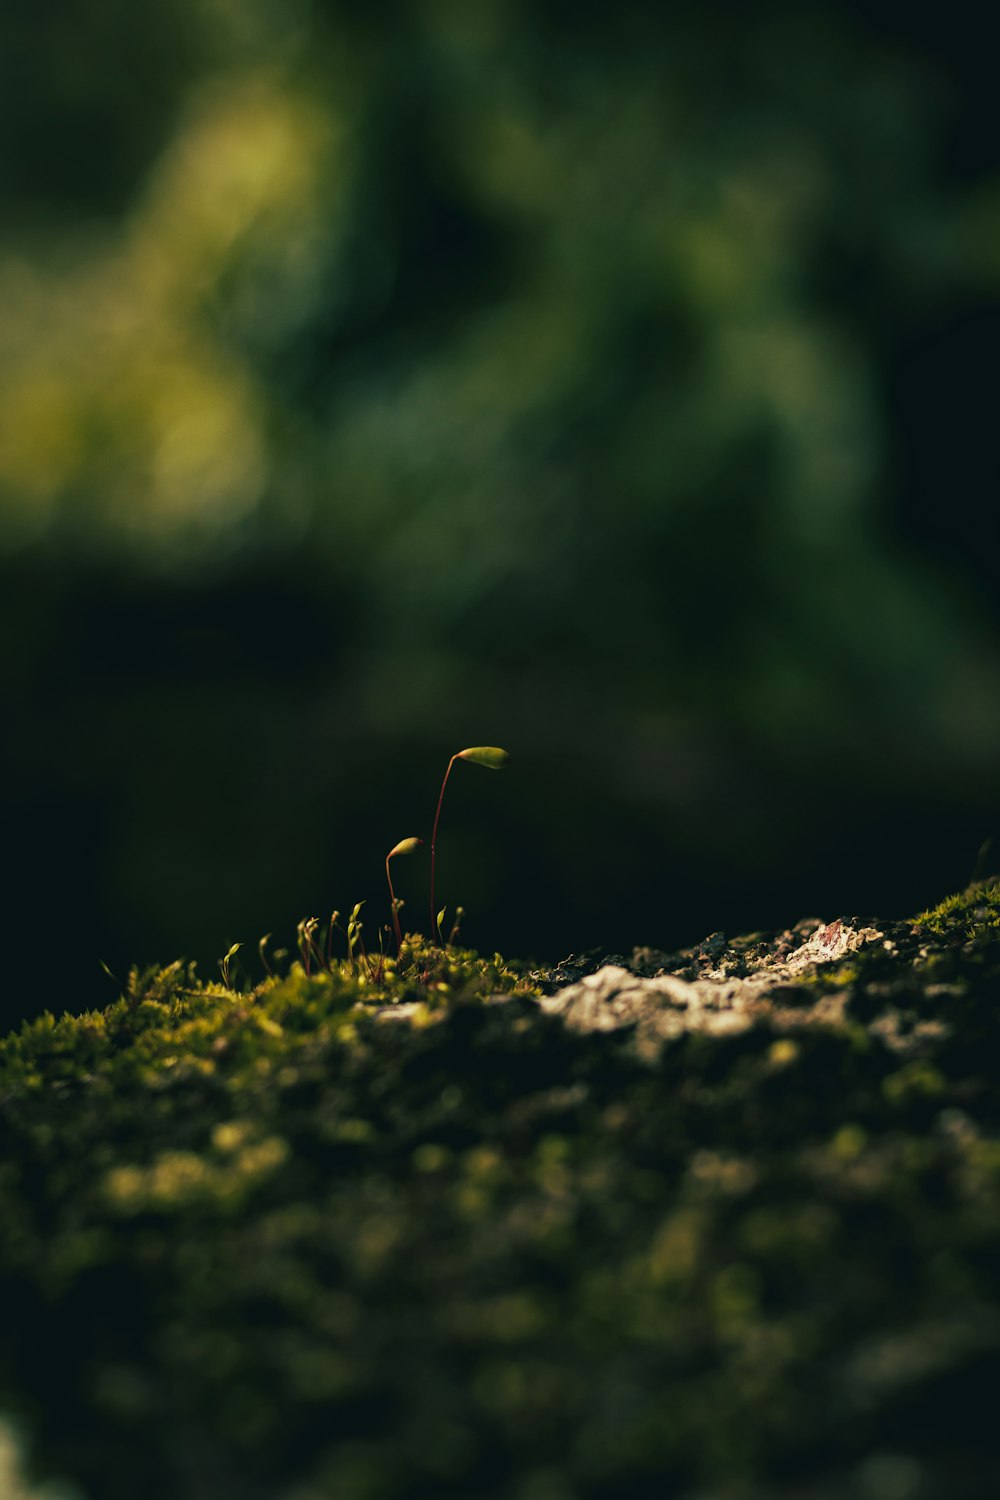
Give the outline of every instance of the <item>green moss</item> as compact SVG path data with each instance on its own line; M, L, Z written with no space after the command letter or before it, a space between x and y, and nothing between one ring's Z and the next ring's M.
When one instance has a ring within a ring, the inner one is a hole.
M975 882L961 892L953 894L934 907L925 911L914 919L917 924L938 936L953 935L972 937L987 931L1000 931L1000 882L994 876L986 880Z
M385 1500L652 1497L861 1494L873 1454L902 1454L920 1479L919 1500L977 1500L994 1461L989 1422L974 1419L1000 1370L996 1238L1000 1230L996 999L1000 965L990 925L974 913L998 902L994 885L913 923L883 924L889 938L825 972L849 995L844 1020L778 1035L764 1014L748 1032L683 1037L643 1066L625 1033L575 1034L541 1010L515 965L411 942L380 976L342 963L308 976L300 965L243 993L200 981L186 964L134 972L121 999L102 1013L41 1019L0 1042L0 1404L20 1410L53 1468L78 1480L92 1500ZM934 1025L911 1046L911 1021ZM886 1006L907 1024L886 1029Z

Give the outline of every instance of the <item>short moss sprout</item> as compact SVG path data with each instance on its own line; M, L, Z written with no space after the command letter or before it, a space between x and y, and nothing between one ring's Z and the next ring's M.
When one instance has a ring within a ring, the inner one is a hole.
M390 895L392 917L397 946L397 956L402 950L402 936L398 913L400 908L403 903L396 898L392 882L390 867L390 861L396 856L415 852L423 843L422 839L415 837L409 837L396 844L386 857L386 872Z
M317 942L320 926L319 918L311 917L299 922L297 926L297 944L303 969L306 975L310 975L314 962L318 968L322 967L321 951Z
M231 963L243 945L239 942L235 942L229 949L225 956L219 961L219 965L225 987L229 989L233 989L231 970Z
M494 770L502 769L510 759L509 753L500 747L490 746L479 746L460 750L449 761L441 786L431 839L430 907L432 940L441 945L441 927L444 911L439 914L435 911L435 859L437 834L445 788L455 761L462 760Z
M348 964L354 964L354 948L356 944L367 964L367 956L361 935L363 923L360 919L360 912L365 900L355 904L348 922L347 933L348 955Z

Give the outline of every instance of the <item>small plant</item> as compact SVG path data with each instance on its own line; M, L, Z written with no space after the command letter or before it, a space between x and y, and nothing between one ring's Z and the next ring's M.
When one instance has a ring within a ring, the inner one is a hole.
M332 971L333 956L332 958L333 936L335 930L341 931L338 920L340 913L338 909L334 909L331 914L328 925L327 936L326 959L326 968Z
M304 972L308 977L311 973L313 961L318 968L322 968L322 950L316 939L320 926L318 917L310 917L297 923L297 943Z
M223 958L219 960L219 966L221 971L224 984L227 989L232 989L230 966L233 959L242 946L238 941L232 945L229 950Z
M418 837L409 837L396 844L386 857L386 872L389 888L393 922L397 946L397 956L401 952L402 944L402 937L398 914L399 909L402 904L395 896L390 871L390 861L395 856L414 852L424 842Z
M273 934L269 933L260 938L258 945L258 950L262 965L268 977L273 978L274 974L267 957L267 948Z
M433 939L441 946L441 923L444 913L438 914L435 910L435 865L436 839L444 793L452 768L456 760L460 759L495 770L501 769L510 761L509 753L502 748L491 746L479 746L462 750L453 755L448 764L441 786L431 840L430 909Z
M354 963L354 948L356 943L367 966L367 955L361 935L363 924L360 918L360 911L365 902L361 901L355 904L348 922L347 933L348 955L348 962L352 967Z

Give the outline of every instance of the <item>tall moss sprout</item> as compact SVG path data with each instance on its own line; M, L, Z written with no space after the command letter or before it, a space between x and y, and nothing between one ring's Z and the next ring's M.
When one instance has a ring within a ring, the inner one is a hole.
M443 912L437 913L435 909L435 866L436 842L445 788L456 760L462 760L494 770L501 770L509 762L510 756L506 750L493 746L479 746L460 750L449 761L441 786L431 839L431 866L430 897L431 937L441 946L441 923Z

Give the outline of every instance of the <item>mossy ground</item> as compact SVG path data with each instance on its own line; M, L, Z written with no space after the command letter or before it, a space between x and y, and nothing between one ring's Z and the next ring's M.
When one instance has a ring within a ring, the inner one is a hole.
M101 1013L41 1019L0 1042L0 1403L26 1420L41 1464L77 1480L90 1500L610 1500L623 1494L706 1500L983 1500L1000 1492L993 1405L1000 1372L1000 1111L994 1084L1000 1053L1000 886L986 883L911 922L878 924L886 939L781 986L785 1011L835 991L847 997L839 1020L789 1032L765 1016L737 1035L684 1035L643 1063L624 1032L580 1035L540 1008L534 993L574 974L522 976L501 962L413 947L401 972L361 984L344 966L309 977L299 967L244 994L201 982L181 964L134 975L122 1000ZM688 974L758 963L793 947L794 931L728 943L718 935L682 955L636 954L632 967Z

